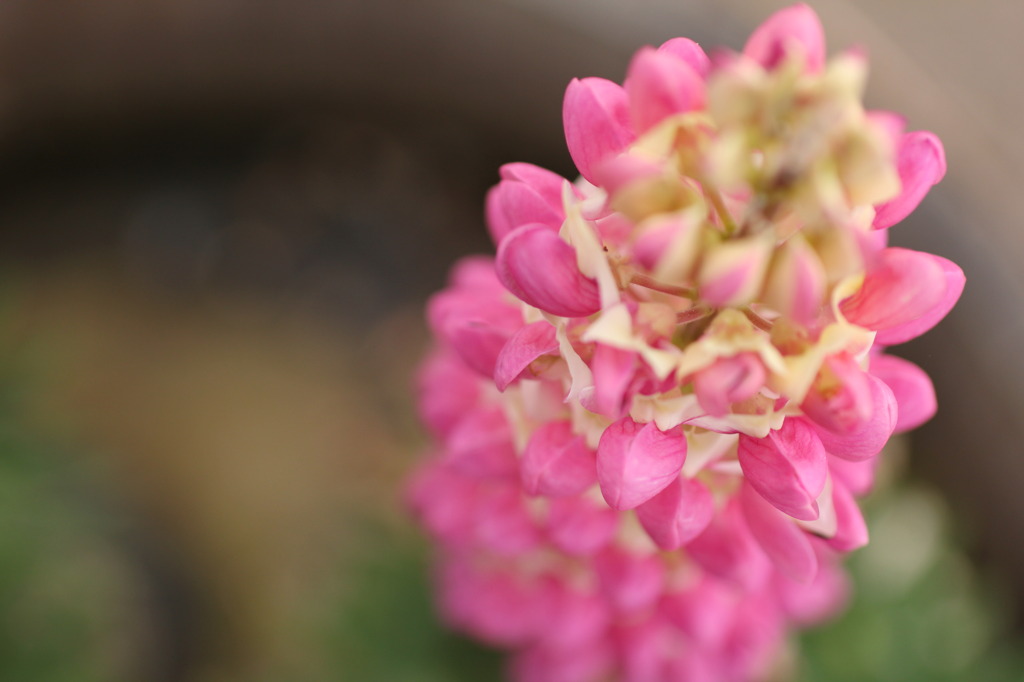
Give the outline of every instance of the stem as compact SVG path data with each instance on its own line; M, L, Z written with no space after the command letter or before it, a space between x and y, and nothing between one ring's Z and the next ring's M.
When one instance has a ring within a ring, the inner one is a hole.
M707 196L722 222L724 229L724 233L726 237L732 236L737 232L737 227L731 215L728 211L720 192L716 189L705 185L705 192Z
M636 273L630 278L630 283L663 293L693 300L697 298L697 293L695 289L690 287L684 287L671 285L660 282L646 275Z
M769 332L771 331L773 326L772 323L760 316L749 307L746 306L741 309L744 314L755 326L764 331Z
M700 306L677 313L677 324L681 325L696 321L709 315L712 311L712 309L708 307Z

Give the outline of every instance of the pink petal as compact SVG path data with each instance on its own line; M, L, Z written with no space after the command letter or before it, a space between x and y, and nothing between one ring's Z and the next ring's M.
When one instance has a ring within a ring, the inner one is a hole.
M620 349L598 343L595 347L593 358L590 364L594 382L594 391L589 401L585 406L590 411L615 419L621 417L626 405L629 387L634 377L637 357L635 352Z
M868 379L870 383L873 407L871 419L859 430L851 434L841 435L819 427L815 427L818 436L827 452L843 459L860 460L872 457L881 451L894 429L897 422L897 405L892 391L882 380L868 374Z
M877 344L892 345L908 341L927 332L945 317L955 305L962 293L965 285L965 276L962 270L954 263L938 256L932 256L942 269L945 277L945 288L944 293L939 303L917 318L892 327L887 329L880 330L876 337Z
M634 508L653 497L671 483L678 475L684 463L686 454L686 438L677 430L666 432L660 431L654 423L640 424L626 416L606 428L599 441L597 453L597 476L604 498L613 509L621 510Z
M596 482L595 453L587 447L582 436L574 435L570 421L554 421L543 425L534 432L523 452L520 467L523 489L527 494L563 497L579 494Z
M475 605L475 592L481 581L481 576L465 561L447 556L440 564L436 573L437 587L439 596L438 604L441 617L449 626L457 628L467 628Z
M607 628L611 618L607 604L598 593L580 589L570 585L568 580L563 579L549 578L544 585L544 615L542 626L545 643L560 648L569 648L593 643L598 640Z
M802 419L787 418L780 429L771 432L765 438L755 438L745 435L740 436L738 448L738 458L747 482L769 502L783 512L797 519L813 520L819 517L816 499L824 487L828 472L825 451L817 435Z
M906 125L906 117L893 112L881 110L870 110L865 112L867 119L875 128L883 133L890 142L894 150L897 150L903 138Z
M476 605L472 628L473 634L490 644L502 646L517 646L533 639L539 627L543 602L527 587L521 586L514 576L502 577L487 581L475 597Z
M783 577L777 581L777 588L782 605L788 616L801 626L808 626L823 622L839 614L848 601L850 590L849 580L840 568L827 561L819 559L819 570L814 580L809 584L802 584Z
M783 615L777 605L776 595L768 590L763 590L744 599L739 602L733 628L718 657L723 671L719 679L734 681L763 679L763 671L769 670L777 659L785 632Z
M512 333L521 326L521 314L516 309L506 305L500 298L492 297L488 291L473 291L449 288L432 296L428 302L427 309L428 322L433 332L450 346L470 368L489 377L493 375L498 355Z
M827 541L829 546L837 551L844 552L852 551L868 544L868 530L858 504L844 484L838 480L833 480L833 501L836 513L837 523L837 530L835 535Z
M933 133L925 131L916 131L902 135L897 152L897 165L902 187L899 196L876 207L876 214L872 226L877 229L887 228L903 220L918 206L931 187L942 179L946 171L946 163L944 149L941 142Z
M873 405L870 383L865 372L861 370L857 362L846 353L828 356L823 362L817 378L800 406L805 415L821 427L840 434L853 433L863 427L871 418Z
M479 400L481 385L478 375L467 367L452 350L446 348L434 351L422 364L417 377L417 405L420 418L436 438L444 438Z
M505 573L480 574L477 569L461 566L442 573L442 596L445 603L445 608L456 624L490 644L501 646L521 646L535 637L540 627L544 603L536 586L525 582L517 576Z
M746 520L752 534L773 563L782 573L801 583L807 583L814 579L818 566L817 558L810 540L806 533L790 519L769 503L749 485L744 485L739 494Z
M540 540L539 530L531 517L517 486L499 486L491 485L485 490L481 490L477 508L474 515L476 540L485 548L503 556L517 556L535 548Z
M608 677L613 664L614 648L608 639L571 647L550 647L539 643L517 651L512 658L509 673L511 682L587 682Z
M512 383L524 375L531 376L529 369L530 365L541 356L556 353L558 346L555 329L549 322L543 320L528 325L515 332L502 348L496 360L494 375L495 383L499 391L503 391Z
M801 54L806 71L814 73L822 69L825 59L825 42L823 29L815 12L808 5L800 3L780 10L772 15L755 30L746 43L743 53L756 61L767 69L774 69L789 55L797 52Z
M680 37L671 39L660 46L657 51L670 54L688 64L701 78L706 78L711 68L710 60L699 44L687 38Z
M688 63L667 52L661 52L648 47L637 52L630 65L624 86L629 99L631 119L635 130L642 133L653 127L669 116L702 108L704 104L705 88L703 79Z
M584 276L578 268L575 250L548 227L536 224L519 227L507 236L498 248L496 267L498 277L509 290L523 301L549 313L565 317L582 317L597 312L601 306L597 283L592 279Z
M833 482L841 481L844 487L856 496L863 496L870 492L873 486L875 477L875 470L879 460L872 458L854 461L837 457L830 454L828 457L829 467Z
M449 288L459 290L472 292L481 297L494 297L502 295L503 288L496 276L494 258L477 255L463 258L457 261L450 271L449 278Z
M488 229L496 246L515 228L525 224L536 223L544 224L557 231L564 219L564 215L561 210L547 204L534 189L525 183L510 181L503 181L488 190L485 205L485 210Z
M898 416L894 433L900 433L916 428L931 418L937 411L937 402L934 387L930 378L922 369L907 360L892 355L876 355L871 358L870 369L871 374L882 380L892 391L898 406Z
M737 499L733 498L713 519L705 531L687 545L686 552L705 570L713 575L739 585L748 590L755 589L763 584L770 573L771 567L766 557L751 534Z
M444 326L443 337L459 354L466 363L483 375L492 375L497 358L509 337L509 332L497 326L489 326L487 322L478 318L454 321Z
M602 590L615 609L621 612L631 612L646 608L652 605L660 595L664 585L665 573L665 563L655 554L645 555L635 554L613 546L607 549L595 557L594 564Z
M667 669L668 679L675 681L692 682L718 682L726 678L725 674L721 669L721 665L716 654L696 648L690 648L685 655L670 657L667 662Z
M512 439L512 434L503 410L499 407L474 410L466 415L452 431L446 442L446 449L443 461L461 474L476 478L504 477L516 475L519 469L519 463Z
M589 556L602 549L611 541L618 527L619 515L603 505L599 506L585 497L576 498L555 498L550 501L548 513L547 532L552 544L562 551L574 556Z
M626 623L617 629L618 650L621 663L621 674L617 679L621 682L655 682L664 679L665 650L672 642L665 623L660 619L655 617L638 622Z
M595 219L595 225L600 239L605 245L621 248L631 241L634 230L634 224L625 216L620 213L612 213Z
M563 120L567 145L573 161L583 177L594 182L593 167L604 159L622 152L636 137L630 126L629 102L625 90L617 84L601 78L586 78L581 80L575 79L567 86L563 106Z
M755 298L762 287L770 255L771 245L759 236L730 240L705 253L698 277L700 298L709 303L718 307L741 305L749 302Z
M648 270L655 270L659 263L675 242L682 240L689 240L694 232L701 229L700 223L679 218L667 218L654 222L645 228L636 239L633 245L633 256L637 263Z
M717 417L722 416L729 412L732 404L748 399L758 392L764 385L766 377L766 370L755 353L741 353L735 356L720 358L710 366L696 373L693 379L694 390L701 407L711 415Z
M888 247L889 235L888 230L871 230L865 231L858 229L847 230L847 234L852 234L857 244L864 270L871 271L877 267Z
M667 595L662 601L661 610L671 621L698 644L702 648L714 650L722 643L732 622L735 603L734 591L724 583L705 574L696 585L682 592Z
M847 320L862 327L882 332L895 331L898 338L906 335L901 330L909 326L916 330L917 322L945 304L949 287L948 277L941 258L930 254L891 246L880 253L878 263L866 275L860 289L841 303L840 310ZM894 342L878 340L878 342L889 345Z
M502 165L499 169L499 174L503 180L520 182L528 185L534 189L549 206L561 209L563 198L563 189L568 181L556 173L533 164L522 162L514 162Z
M559 229L565 218L561 193L567 181L555 173L527 163L514 163L503 166L500 170L503 180L488 192L486 203L486 214L488 227L495 244L499 244L506 235L519 226L531 223L545 224L555 230Z
M684 546L703 531L708 526L714 513L714 501L708 489L698 481L684 477L678 477L658 494L636 508L636 514L642 526L651 538L661 549L672 550Z
M816 252L804 239L790 238L776 252L767 277L763 299L767 305L802 325L809 326L818 318L825 296L827 279L824 267Z
M443 467L433 464L415 473L406 492L408 504L423 526L441 542L452 546L465 543L472 535L478 488L474 482Z
M639 180L652 179L664 174L664 167L652 160L633 155L610 156L603 161L594 165L593 172L596 184L603 188L611 197L627 186Z

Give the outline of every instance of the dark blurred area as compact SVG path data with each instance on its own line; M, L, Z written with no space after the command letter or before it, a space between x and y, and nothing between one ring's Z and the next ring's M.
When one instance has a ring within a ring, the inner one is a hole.
M575 75L621 79L633 49L678 35L739 48L750 30L782 2L478 0L285 1L189 0L10 1L0 5L0 345L4 350L0 438L7 445L0 494L9 528L0 538L0 598L10 602L0 616L0 675L3 679L170 681L369 679L344 674L360 629L455 657L477 656L438 635L352 610L353 623L322 634L350 593L365 589L350 578L379 538L397 536L414 545L396 490L422 442L413 414L410 377L426 341L421 306L459 255L491 250L482 219L483 196L504 161L528 161L573 176L561 136L561 92ZM833 50L864 45L873 59L869 104L906 114L911 129L932 128L946 144L950 172L912 218L891 230L893 243L942 254L962 265L969 281L961 304L938 329L899 351L932 373L940 397L940 415L910 439L912 475L941 487L974 560L1022 604L1024 565L1024 362L1024 269L1018 193L1024 182L1024 132L1017 122L1024 95L1016 71L1023 58L1024 5L1016 1L830 0L816 3ZM398 576L394 584L407 585L411 624L430 618L421 578ZM422 671L396 679L455 680ZM40 632L67 661L56 660L40 642Z

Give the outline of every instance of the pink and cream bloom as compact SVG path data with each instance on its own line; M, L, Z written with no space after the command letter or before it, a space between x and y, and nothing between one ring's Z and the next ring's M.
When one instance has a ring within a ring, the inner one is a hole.
M878 456L891 435L929 420L936 408L934 389L922 369L883 350L924 333L949 313L965 285L962 270L941 256L887 246L886 232L911 212L946 171L942 145L932 133L906 130L899 116L862 108L867 59L855 50L828 58L819 18L804 4L778 11L756 30L740 53L722 52L713 59L685 37L637 52L622 84L598 78L574 79L566 90L563 114L568 149L582 177L573 182L526 163L507 164L486 200L486 214L497 257L464 259L427 308L436 346L419 373L419 410L435 444L408 486L408 499L423 526L438 542L439 607L450 625L512 653L508 673L519 682L743 681L765 679L779 663L789 630L818 622L840 609L848 591L839 559L869 540L856 498L870 490Z

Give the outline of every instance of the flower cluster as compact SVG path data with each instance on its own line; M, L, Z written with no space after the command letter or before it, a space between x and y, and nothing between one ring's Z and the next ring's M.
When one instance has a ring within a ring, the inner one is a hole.
M810 7L798 4L775 14L754 32L741 53L707 54L683 37L636 53L623 86L596 77L572 81L563 102L566 141L581 178L574 183L527 163L508 164L487 199L487 218L498 256L465 259L454 268L448 288L431 298L427 317L438 344L418 378L421 415L438 445L410 483L409 498L420 520L442 546L438 570L441 607L449 622L487 642L514 650L510 675L525 682L753 680L765 677L777 660L786 630L825 618L841 606L846 590L838 556L867 542L867 533L856 499L871 487L876 457L892 433L915 427L935 412L934 390L923 370L882 350L928 331L953 307L964 285L962 270L941 257L886 245L886 229L908 215L946 171L942 146L930 132L905 132L900 116L862 108L866 58L854 50L826 60L821 24Z

